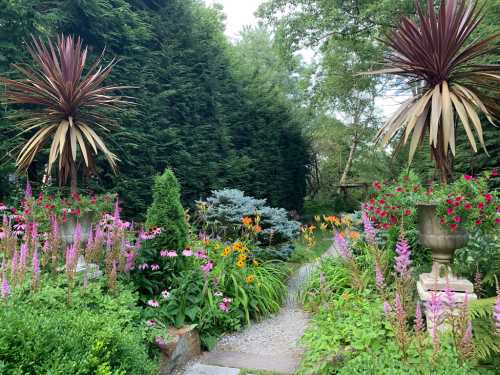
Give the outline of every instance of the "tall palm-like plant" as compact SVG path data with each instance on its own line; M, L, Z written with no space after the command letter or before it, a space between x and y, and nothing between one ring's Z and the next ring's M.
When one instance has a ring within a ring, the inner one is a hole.
M103 86L103 82L110 74L117 61L114 59L103 67L102 62L104 53L85 71L88 51L87 47L83 48L81 39L60 35L55 45L50 41L46 44L42 39L33 37L32 42L27 49L37 65L13 65L24 79L14 80L0 77L0 82L5 84L5 98L7 103L18 105L30 105L31 109L20 113L18 125L23 129L23 133L34 133L21 149L17 159L16 166L20 172L26 171L45 144L51 140L48 162L48 175L52 172L54 165L58 160L59 184L66 184L70 175L72 192L77 190L77 156L82 155L85 169L93 170L95 166L95 157L99 151L103 153L112 169L116 170L117 157L107 147L101 137L97 134L96 129L107 132L110 125L114 125L115 121L108 112L120 109L122 105L130 103L129 97L111 95L115 91L129 88L129 86Z
M433 159L440 172L442 181L446 182L451 173L451 161L455 153L455 121L459 120L464 128L471 146L477 153L477 145L473 130L477 133L477 138L486 152L482 127L478 113L482 112L491 123L500 117L500 109L498 105L500 81L500 65L482 64L479 60L487 54L498 50L498 44L494 41L500 34L496 33L487 38L466 43L483 19L483 12L475 0L442 0L439 11L435 11L432 0L428 0L426 12L416 0L417 22L407 17L403 17L400 23L383 41L391 49L385 60L385 69L373 73L383 73L403 77L417 94L405 102L401 106L378 133L376 140L386 144L397 134L401 134L401 142L406 143L411 136L409 156L411 162L417 147L428 134Z

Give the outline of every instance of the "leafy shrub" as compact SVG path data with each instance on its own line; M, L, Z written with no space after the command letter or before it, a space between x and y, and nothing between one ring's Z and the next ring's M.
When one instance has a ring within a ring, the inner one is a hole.
M144 242L136 260L136 264L145 264L149 265L156 264L161 267L157 270L146 274L137 269L133 272L132 278L141 294L148 296L158 294L169 286L172 278L184 270L185 266L182 259L173 262L161 257L161 251L182 249L186 246L188 237L188 227L180 198L180 186L172 170L166 169L162 175L156 176L153 191L153 202L147 213L146 228L150 230L154 228L160 228L162 232L153 239Z
M134 326L140 315L139 309L135 307L136 297L127 289L122 289L119 295L112 297L102 292L102 287L96 283L91 284L85 292L74 291L71 305L66 304L66 290L61 284L45 283L39 293L18 296L0 305L0 374L24 374L28 373L45 374L125 374L153 374L155 369L153 362L148 356L142 328Z
M147 213L146 226L148 229L155 228L161 228L161 234L154 239L151 244L155 250L172 249L182 249L186 245L187 239L188 229L183 208L181 202L180 186L172 170L166 169L163 174L155 177L155 182L153 190L153 202Z
M208 197L205 202L198 202L199 207L202 207L201 214L202 220L207 229L225 238L234 240L239 237L242 227L242 217L249 217L254 219L259 215L262 229L258 234L258 239L263 246L279 244L293 239L299 234L300 228L300 223L289 219L286 210L281 208L274 208L267 206L265 199L258 199L245 195L242 191L235 189L225 189L212 192L212 196Z

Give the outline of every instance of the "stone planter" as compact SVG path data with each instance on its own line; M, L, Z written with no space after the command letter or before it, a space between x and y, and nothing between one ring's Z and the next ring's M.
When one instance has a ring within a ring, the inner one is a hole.
M454 276L451 270L451 266L455 250L465 246L469 238L468 234L465 230L460 229L455 232L451 232L439 223L439 219L436 214L437 204L420 204L417 206L418 220L418 228L419 242L424 246L431 249L433 262L431 275L433 279L439 279L448 277L449 280L454 279Z
M76 228L77 222L66 221L60 225L61 238L64 243L69 244L73 242L74 234ZM78 221L81 227L81 242L83 243L87 241L88 237L89 230L92 223L92 214L89 212L83 212L80 216Z
M201 353L201 347L199 335L194 325L178 328L169 328L168 333L171 338L166 343L157 344L161 351L160 366L159 375L170 375L183 366L192 359L200 355Z
M455 292L455 303L462 303L467 296L468 300L478 299L473 292L473 284L468 280L456 277L453 273L451 267L455 250L465 246L468 242L469 238L468 233L462 229L455 232L451 232L439 223L439 219L436 214L437 204L417 204L418 222L418 232L419 242L424 246L431 249L433 262L431 272L421 274L417 283L417 289L420 300L424 303L432 299L432 295L435 293L441 298L445 298L444 291L448 288ZM425 308L426 319L429 332L433 330L433 323L436 319L429 310ZM439 330L445 330L448 328L441 321L436 323ZM453 310L444 312L453 314Z

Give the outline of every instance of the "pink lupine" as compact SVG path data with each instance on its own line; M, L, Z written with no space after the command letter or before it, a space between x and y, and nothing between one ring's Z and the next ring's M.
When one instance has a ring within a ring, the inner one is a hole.
M395 269L400 278L409 278L409 267L411 263L410 256L411 252L408 244L402 233L396 245L396 251L397 255L395 259Z
M29 181L27 181L25 191L25 198L28 199L32 197L32 189L30 184Z
M376 261L375 264L375 276L376 286L379 291L383 291L385 288L385 282L384 278L380 265L378 261Z
M347 242L344 237L340 232L336 232L335 235L335 240L336 248L340 256L345 259L349 259L353 256L352 255L348 246Z
M364 227L364 232L368 243L373 245L376 244L376 233L374 228L366 212L362 212L362 219Z
M126 254L125 272L128 272L134 268L135 251L131 250L126 253Z
M384 301L383 307L385 315L387 316L385 317L390 317L391 311L392 313L392 308L390 304L389 305L388 301Z
M415 320L414 322L415 330L418 334L418 332L423 332L424 328L424 324L421 310L420 303L417 303L415 313Z
M40 275L40 266L38 254L38 251L35 249L33 253L32 262L32 289L36 289L38 287Z
M5 275L5 273L3 273L2 280L1 291L1 296L3 299L7 299L10 296L11 292L7 278Z

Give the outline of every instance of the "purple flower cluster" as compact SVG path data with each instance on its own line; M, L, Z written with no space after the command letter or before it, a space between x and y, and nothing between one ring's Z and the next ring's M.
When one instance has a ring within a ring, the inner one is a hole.
M500 293L498 294L497 295L496 300L493 311L493 319L496 333L498 334L496 335L500 335Z
M4 273L2 279L2 283L0 292L1 296L3 299L7 299L11 293L9 285L7 278Z
M385 281L380 265L378 261L376 261L375 264L375 279L377 288L379 291L383 291L385 287Z
M369 244L374 245L376 244L376 232L366 212L362 212L362 218L366 239Z
M395 259L395 269L398 274L400 278L405 278L409 277L409 267L411 263L410 256L411 252L408 244L403 235L401 235L396 245L396 251L397 255Z
M336 248L340 256L345 259L349 259L352 258L352 255L348 245L347 242L344 237L340 232L336 232L335 235L335 242Z
M232 299L228 298L223 298L222 302L220 302L218 306L220 310L226 313L229 312L230 305L232 301Z

